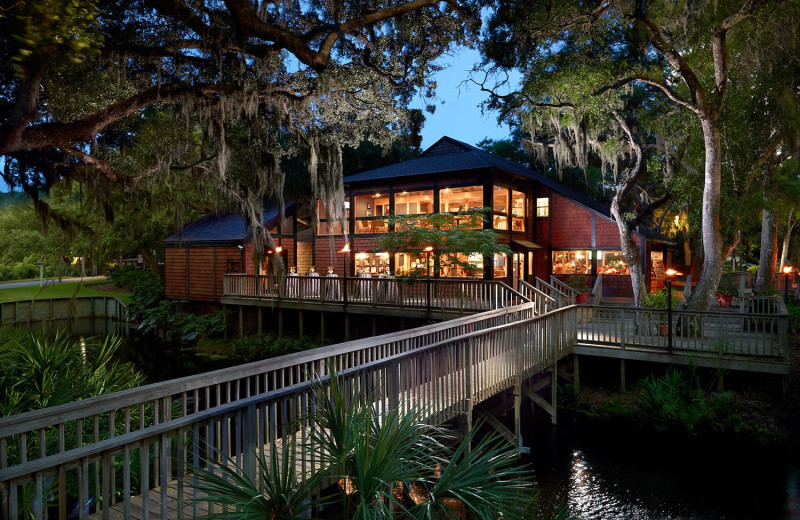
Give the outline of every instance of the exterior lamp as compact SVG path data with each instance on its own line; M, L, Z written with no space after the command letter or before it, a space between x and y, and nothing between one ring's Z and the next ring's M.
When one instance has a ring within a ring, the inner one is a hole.
M282 245L281 247L280 245L276 247L275 250L276 253L281 253L283 250Z
M667 325L668 345L668 353L672 354L673 347L672 338L672 301L671 296L672 286L672 282L675 276L683 274L671 268L670 268L665 271L666 278L665 283L667 290L667 305L668 321Z
M348 297L348 292L347 279L349 271L349 259L351 250L350 243L346 242L341 250L338 251L339 253L344 255L344 261L343 290L343 300L345 305L347 305Z
M792 272L793 268L792 266L783 266L784 280L784 300L786 305L788 305L788 286L789 276Z
M431 310L432 297L431 292L431 260L432 254L434 250L433 246L428 246L423 249L426 255L426 259L427 281L426 279L427 285L426 295L428 314Z

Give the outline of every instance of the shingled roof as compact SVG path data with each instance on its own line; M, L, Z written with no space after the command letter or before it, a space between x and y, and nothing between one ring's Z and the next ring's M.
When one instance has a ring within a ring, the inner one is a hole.
M424 152L417 158L348 176L344 178L344 183L355 183L443 173L488 170L499 170L536 181L557 193L573 200L611 219L608 207L589 197L567 187L548 177L521 164L495 155L469 144L444 136Z
M497 170L533 180L555 192L613 221L609 207L590 197L561 184L553 179L516 162L498 156L469 144L444 136L426 150L417 158L348 176L344 178L344 183L357 183L436 174L488 170ZM650 239L673 243L672 240L652 230L640 228L640 233Z
M165 246L208 245L214 245L218 246L243 244L250 237L251 232L242 215L230 212L206 215L165 239ZM277 205L265 208L263 223L268 227L277 223L279 216L279 209ZM292 205L288 205L287 209Z

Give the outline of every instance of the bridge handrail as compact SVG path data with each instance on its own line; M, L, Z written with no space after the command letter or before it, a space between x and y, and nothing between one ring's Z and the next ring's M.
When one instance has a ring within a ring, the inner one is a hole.
M223 297L255 298L292 301L310 301L324 303L395 306L402 308L427 308L438 310L483 311L521 303L520 295L501 281L456 278L356 277L289 275L280 277L246 274L225 274L223 280Z
M731 357L770 358L788 361L788 349L785 344L788 328L787 314L756 314L736 312L706 311L693 311L678 309L672 311L673 349ZM620 345L624 348L635 347L647 347L666 350L668 345L667 331L668 311L664 309L592 306L579 311L579 321L581 329L582 343L604 345Z
M402 397L402 393L426 383L418 377L420 363L409 360L430 356L436 351L448 350L447 355L437 353L440 359L459 359L448 370L462 371L472 392L469 396L462 392L444 392L437 401L449 400L431 416L432 423L440 423L464 412L464 407L493 395L500 388L510 388L518 378L526 378L550 365L570 352L576 336L574 325L577 307L572 306L540 316L531 317L444 339L414 350L399 353L338 372L339 377L352 379L362 377L384 393L376 396L376 404L385 406L387 402L406 410L415 405L412 396ZM79 468L94 460L106 460L133 448L169 442L168 435L180 432L187 434L212 425L215 417L238 425L243 424L244 410L259 406L265 409L269 403L299 402L298 396L309 396L320 379L328 377L321 374L319 378L225 404L90 444L65 452L57 453L16 466L0 469L0 484L30 478L47 471L62 472ZM464 368L476 366L498 355L516 362L495 364L494 369L479 376ZM252 444L287 435L286 425L271 424L274 431L262 431L249 440ZM221 448L235 451L235 456L254 451L257 445L245 446L229 439ZM152 455L165 467L173 452L168 449ZM308 409L294 408L298 424L306 424ZM415 382L401 388L403 382L415 377ZM546 348L537 349L539 342L546 339ZM511 333L518 341L506 341ZM431 370L439 370L435 364L429 364ZM310 400L306 400L306 407L311 407ZM173 476L169 469L166 476Z
M477 330L508 321L533 316L534 308L532 303L524 303L517 306L502 308L473 316L459 318L445 322L369 338L360 339L307 351L158 383L12 416L0 418L0 468L5 455L6 439L12 435L35 432L69 422L87 419L102 414L107 414L181 395L183 414L190 414L187 398L192 397L196 409L201 389L207 395L210 388L225 385L226 397L236 401L240 389L246 382L248 395L250 385L254 384L256 393L299 382L306 372L325 373L324 360L335 358L337 369L345 369L378 357L418 348L447 335L462 334L468 330ZM247 379L263 375L260 380L252 381ZM231 383L237 383L235 388L230 388ZM305 369L314 364L313 370Z
M553 297L556 301L559 307L574 304L574 296L571 298L569 294L562 291L555 286L544 280L536 276L534 279L536 287L543 292Z
M581 293L575 289L568 284L556 277L552 275L550 277L550 284L569 296L570 300L570 303L574 303L576 296Z
M542 291L525 280L519 279L518 282L519 292L524 295L527 299L536 303L537 314L543 314L559 307L556 299Z

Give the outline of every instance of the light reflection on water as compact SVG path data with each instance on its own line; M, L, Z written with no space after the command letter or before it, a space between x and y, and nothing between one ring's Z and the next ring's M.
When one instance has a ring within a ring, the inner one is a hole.
M543 497L546 501L566 503L571 514L579 520L800 520L800 453L791 447L770 449L738 441L704 441L666 436L651 438L594 425L582 431L573 431L559 423L557 430L547 432L537 431L532 460Z

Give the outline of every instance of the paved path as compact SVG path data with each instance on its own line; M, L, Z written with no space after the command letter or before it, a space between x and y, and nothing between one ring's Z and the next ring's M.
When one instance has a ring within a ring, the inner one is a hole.
M53 278L45 279L44 282L46 285L51 284L67 283L85 281L97 281L106 279L106 276L92 276L90 277L66 277L61 279ZM34 286L38 286L41 282L37 279L31 280L9 282L0 282L0 290L4 289L13 288Z

